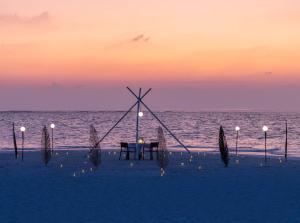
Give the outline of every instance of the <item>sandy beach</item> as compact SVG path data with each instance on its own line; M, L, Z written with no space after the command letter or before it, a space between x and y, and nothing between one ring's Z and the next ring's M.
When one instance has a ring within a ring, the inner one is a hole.
M118 152L107 150L102 153L102 164L96 171L86 158L86 151L59 151L52 159L46 168L41 160L41 152L26 152L23 163L20 159L14 160L12 152L1 152L0 157L0 222L8 222L109 222L274 222L299 222L300 195L299 190L300 181L299 174L300 162L296 160L285 161L277 157L270 158L265 166L263 157L253 156L239 156L238 160L232 155L228 169L224 168L218 154L202 153L192 153L194 159L190 162L188 153L173 152L170 156L170 162L165 175L161 178L159 169L155 161L134 161L118 160Z

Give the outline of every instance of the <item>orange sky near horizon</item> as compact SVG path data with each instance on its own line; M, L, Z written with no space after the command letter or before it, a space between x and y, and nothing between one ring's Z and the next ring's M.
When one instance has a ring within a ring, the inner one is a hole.
M198 0L130 0L92 0L88 1L80 0L0 0L0 82L25 81L35 83L47 83L51 82L68 83L96 82L111 81L119 82L126 81L212 81L217 80L240 81L251 81L259 83L300 83L300 0L212 0L208 1Z

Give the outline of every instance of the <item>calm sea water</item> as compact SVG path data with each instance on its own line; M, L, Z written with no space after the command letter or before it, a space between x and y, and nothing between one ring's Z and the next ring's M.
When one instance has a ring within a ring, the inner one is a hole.
M269 128L268 137L268 145L269 153L278 154L282 154L284 150L285 134L285 121L288 120L289 130L289 153L293 156L300 156L300 113L253 112L156 112L157 115L181 141L189 147L207 149L211 151L217 151L218 145L218 133L220 125L224 126L226 136L230 147L235 148L235 126L240 126L239 150L247 152L256 153L262 152L264 147L264 135L262 131L262 126L266 124ZM101 112L0 112L0 149L13 149L12 130L11 123L15 121L19 146L21 143L21 135L19 129L23 124L26 128L25 137L25 145L26 149L39 149L41 138L43 124L48 126L52 123L55 123L56 127L54 131L55 145L56 149L75 149L86 148L89 144L89 125L93 123L99 133L100 138L106 133L122 115L125 112L112 112L105 111ZM135 129L136 113L132 112L111 132L101 145L102 148L118 148L120 141L134 142L135 138ZM152 117L150 113L144 112L144 116L140 120L140 134L147 141L155 140L159 123ZM168 146L173 147L177 147L178 143L166 132Z

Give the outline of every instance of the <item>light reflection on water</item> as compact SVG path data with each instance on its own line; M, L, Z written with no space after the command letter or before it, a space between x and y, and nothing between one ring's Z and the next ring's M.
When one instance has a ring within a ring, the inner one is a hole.
M211 150L217 150L218 144L218 133L221 123L225 130L229 146L235 148L235 126L241 126L239 145L240 149L249 152L262 151L264 144L264 135L262 131L262 126L266 124L269 128L268 137L268 148L273 148L270 152L276 154L282 154L284 149L285 135L285 121L288 120L289 128L289 153L295 156L300 156L300 113L253 112L156 112L157 115L181 141L189 147L206 148L211 148ZM93 123L99 133L100 137L104 135L109 128L122 116L124 112L108 112L0 112L0 149L10 149L13 147L12 140L11 122L15 121L19 145L21 142L19 128L22 125L26 126L26 148L38 149L40 145L42 125L49 126L52 122L56 124L55 133L55 146L61 148L80 148L88 146L89 138L89 125ZM108 148L119 147L119 141L129 141L133 142L135 139L135 125L136 113L132 111L119 125L101 144L102 148ZM140 120L140 135L144 137L146 141L156 140L156 130L159 125L157 121L148 112L144 112L144 116ZM173 147L178 146L178 143L174 140L167 133L168 146Z

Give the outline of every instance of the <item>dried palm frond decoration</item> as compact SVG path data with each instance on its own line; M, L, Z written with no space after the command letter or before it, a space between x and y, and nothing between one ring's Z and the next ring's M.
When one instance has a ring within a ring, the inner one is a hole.
M17 159L18 153L17 142L16 138L15 127L14 123L12 123L13 127L12 129L13 133L13 141L15 154L15 158Z
M222 161L224 162L226 168L228 166L229 162L229 155L227 143L224 131L222 126L220 126L219 137L219 147Z
M157 161L159 168L160 166L161 176L163 176L164 175L166 167L168 166L169 162L169 155L166 144L166 141L163 130L160 126L158 129L158 140L159 144L158 148Z
M88 156L91 163L96 167L98 167L101 163L101 151L100 146L99 139L97 131L93 125L91 125L90 128L90 147L89 156Z
M52 156L51 145L50 140L50 136L48 132L48 130L46 126L44 126L42 130L42 136L41 145L42 159L46 166L50 160Z

